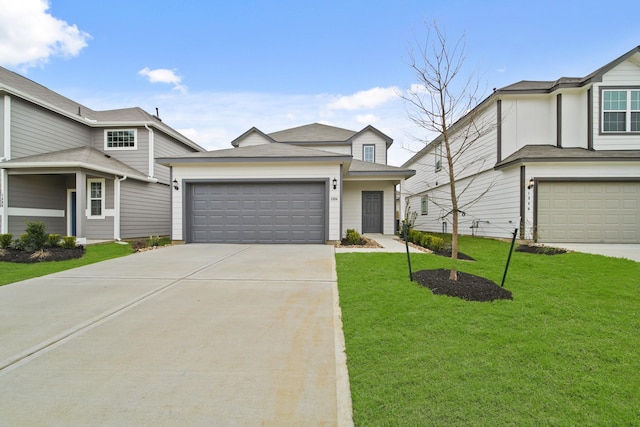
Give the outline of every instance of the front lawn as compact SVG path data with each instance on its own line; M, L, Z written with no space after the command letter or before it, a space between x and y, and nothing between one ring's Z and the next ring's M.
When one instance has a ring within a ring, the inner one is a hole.
M549 256L514 252L505 286L513 295L513 301L471 302L452 297L435 295L428 289L408 280L406 254L372 253L336 253L340 300L344 326L355 423L359 426L566 426L638 425L640 418L640 332L640 264L631 261L578 253ZM459 270L488 278L500 284L510 243L467 237L460 239L460 250L475 258L476 262L456 261ZM433 255L412 253L413 270L449 268L453 260Z
M55 261L26 264L6 262L0 262L0 286L31 278L45 275L93 263L132 254L133 250L129 244L107 243L103 244L91 245L87 246L83 257L81 258L63 261Z

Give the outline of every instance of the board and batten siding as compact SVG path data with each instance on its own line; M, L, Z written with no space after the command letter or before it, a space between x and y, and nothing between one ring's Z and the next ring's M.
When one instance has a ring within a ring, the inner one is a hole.
M587 92L584 87L579 89L569 89L561 91L562 96L561 125L561 146L564 148L574 147L587 149ZM554 138L554 142L557 146L557 138Z
M11 155L12 159L33 155L86 146L90 144L90 128L74 121L54 113L43 108L14 97L11 101Z
M385 140L380 137L372 131L368 131L353 139L352 146L352 155L354 159L363 161L363 145L375 145L375 163L387 164L387 149Z
M595 85L592 92L593 100L593 145L595 150L640 150L640 139L637 134L600 134L601 108L600 104L601 98L600 88L619 87L627 88L629 87L640 88L640 68L627 60L603 75L602 82Z
M380 181L367 182L363 181L346 181L343 185L343 228L342 233L345 234L347 229L354 229L362 234L362 191L383 191L383 234L394 234L395 230L395 185L391 182L386 185Z
M502 102L502 159L506 158L527 145L556 145L556 97L546 95L532 95L516 97L515 96L503 97Z
M172 190L172 240L184 240L183 231L184 221L183 212L183 197L184 185L183 180L198 180L215 182L217 180L263 180L267 182L271 180L303 181L311 179L324 180L329 179L329 190L328 211L329 221L328 240L340 240L340 204L339 189L341 184L340 166L333 164L319 163L307 163L295 166L290 163L256 163L248 163L244 165L219 163L211 165L202 164L198 165L190 164L185 166L173 165L173 175L179 182L179 190ZM338 181L338 189L334 191L330 183L335 177Z
M121 183L121 202L120 207L121 221L120 230L122 238L131 238L148 237L152 235L168 236L170 232L170 186L157 183L145 183L133 180L126 180Z

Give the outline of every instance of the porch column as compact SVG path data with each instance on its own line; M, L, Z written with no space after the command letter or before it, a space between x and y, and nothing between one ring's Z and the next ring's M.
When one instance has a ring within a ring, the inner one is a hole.
M76 234L78 239L86 239L85 231L86 209L87 205L86 174L82 169L76 173Z
M406 208L405 197L406 197L405 192L405 180L404 178L400 180L399 187L399 215L400 227L402 226L402 222L405 218L405 212Z
M0 169L0 234L8 234L8 169Z

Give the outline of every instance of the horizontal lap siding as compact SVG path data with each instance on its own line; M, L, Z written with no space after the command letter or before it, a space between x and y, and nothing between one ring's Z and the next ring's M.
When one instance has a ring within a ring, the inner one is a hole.
M11 106L12 110L11 119L11 155L13 159L38 154L85 146L89 145L91 132L89 127L16 98L12 98Z
M59 211L66 211L66 180L64 176L52 175L18 175L9 177L9 208L48 209ZM32 222L44 222L47 233L66 235L66 219L62 217L48 217L34 216L15 215L9 216L8 225L8 230L16 237L25 231L25 221Z
M157 158L178 156L194 152L194 150L174 140L163 133L156 131L155 134L155 152L154 157ZM155 166L155 172L154 177L158 179L159 182L168 184L170 180L170 168L156 163Z
M363 145L375 145L375 163L386 164L387 162L386 154L387 156L386 143L383 139L373 132L369 131L359 136L353 140L352 154L355 160L363 160Z
M85 233L87 238L92 239L114 239L114 216L105 216L105 218L85 218ZM105 181L105 209L108 210L113 211L114 207L114 184L113 180L107 179ZM86 212L87 206L81 206L83 214ZM101 178L87 175L87 179L96 178Z
M171 190L168 186L161 184L144 183L132 180L128 180L121 183L121 238L149 237L151 235L169 236L170 232L170 206L169 199Z
M66 235L66 219L58 217L18 216L10 216L8 222L8 231L12 234L14 239L18 238L26 229L25 221L32 222L42 222L45 226L46 233L51 234L55 234Z
M149 155L148 146L149 136L148 131L144 128L114 126L114 127L94 129L92 134L93 142L93 147L118 160L139 171L144 174L148 174L149 170ZM136 150L111 149L105 150L105 132L109 130L117 130L120 129L136 129L137 133Z

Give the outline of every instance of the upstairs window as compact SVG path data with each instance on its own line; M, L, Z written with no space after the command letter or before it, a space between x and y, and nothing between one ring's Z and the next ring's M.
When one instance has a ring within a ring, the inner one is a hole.
M617 133L640 132L640 89L630 90L632 89L618 89L614 90L603 90L602 95L602 132L609 133Z
M105 150L135 150L137 141L137 133L135 129L125 129L121 130L105 130Z
M363 161L368 162L374 163L375 161L375 146L373 145L364 145L363 148Z
M437 172L441 170L442 168L442 144L438 144L435 148L435 171Z
M428 195L427 197L426 195L421 197L421 215L428 215Z

